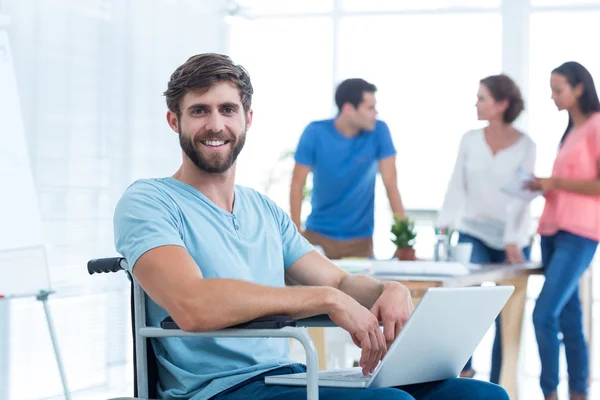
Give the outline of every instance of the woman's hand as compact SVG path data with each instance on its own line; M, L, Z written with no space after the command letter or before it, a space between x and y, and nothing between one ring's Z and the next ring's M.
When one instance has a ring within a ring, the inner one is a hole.
M522 250L517 247L517 245L513 244L509 244L505 246L506 260L506 262L510 264L524 264L525 262L525 258L523 253Z
M555 188L555 182L554 178L550 177L551 178L535 178L531 180L526 183L526 188L532 191L542 191L545 193Z
M437 233L443 235L447 235L449 231L449 228L447 227L438 227L437 229Z

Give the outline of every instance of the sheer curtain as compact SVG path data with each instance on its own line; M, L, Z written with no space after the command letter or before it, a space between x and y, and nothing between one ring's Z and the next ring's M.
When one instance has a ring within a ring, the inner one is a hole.
M166 108L162 95L171 72L190 55L207 51L223 52L226 29L222 18L226 0L206 2L175 0L5 0L0 3L0 12L9 15L12 21L9 31L14 57L28 143L46 235L47 253L53 287L57 292L50 301L70 388L75 392L95 387L112 387L130 395L131 370L125 366L131 359L128 283L123 275L89 277L85 269L87 259L113 255L112 211L124 189L137 178L172 174L180 162L177 137L167 126L164 115ZM12 302L10 325L10 399L47 398L61 393L60 382L41 306L32 299Z

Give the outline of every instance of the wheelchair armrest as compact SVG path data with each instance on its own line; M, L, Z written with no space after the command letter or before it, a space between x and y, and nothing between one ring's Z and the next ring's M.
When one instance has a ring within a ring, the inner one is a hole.
M319 398L318 387L318 354L315 346L306 329L292 326L285 326L278 329L225 329L209 332L188 332L177 329L165 329L157 327L148 327L140 328L137 334L141 337L150 338L185 337L194 338L209 337L234 338L255 338L259 337L282 338L293 338L299 341L306 353L307 378L307 400L316 400Z
M331 320L327 314L322 314L309 317L296 320L296 326L301 327L320 327L324 328L329 327L337 327L338 325Z
M226 328L223 330L234 329L280 329L287 326L310 327L333 327L337 326L326 314L322 314L311 317L295 320L289 316L285 315L278 315L261 317L256 319ZM161 328L167 330L173 330L180 329L174 320L169 315L161 323Z
M259 318L223 329L223 330L238 329L280 329L286 326L296 327L296 320L286 315L275 315L273 316L268 316ZM175 330L180 329L174 320L168 315L161 323L161 328L167 330Z

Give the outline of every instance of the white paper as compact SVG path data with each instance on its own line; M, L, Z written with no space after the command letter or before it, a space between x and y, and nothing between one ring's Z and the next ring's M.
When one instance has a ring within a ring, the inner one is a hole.
M528 202L532 200L543 193L542 191L532 191L526 188L526 184L534 179L534 175L527 173L521 169L519 169L516 174L513 180L504 185L501 189L502 192L510 196L519 198L524 201Z
M405 261L394 260L390 261L378 261L373 263L372 272L375 275L419 275L463 276L470 274L470 269L464 264L456 262L443 262L421 261Z
M365 258L344 258L339 260L330 260L339 267L350 273L360 273L367 272L372 268L373 260Z

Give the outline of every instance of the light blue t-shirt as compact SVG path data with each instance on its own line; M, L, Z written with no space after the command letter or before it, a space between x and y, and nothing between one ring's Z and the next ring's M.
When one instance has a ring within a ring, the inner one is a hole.
M295 162L312 168L313 186L311 198L312 210L306 221L306 228L332 238L341 240L359 238L372 237L374 228L374 211L375 183L378 170L378 161L396 154L388 126L382 121L377 121L373 131L365 131L352 138L345 137L335 128L335 119L311 122L303 132L295 153Z
M284 270L314 248L298 232L288 215L268 198L249 188L236 186L233 214L218 207L198 190L173 178L137 180L126 191L116 208L114 219L116 250L128 260L129 268L133 270L139 257L147 251L163 245L174 245L186 248L199 267L205 279L218 278L238 279L275 287L284 287ZM266 370L293 363L288 357L288 340L273 338L164 338L151 341L157 357L160 383L158 390L161 398L180 399L205 399ZM147 324L156 327L169 314L147 296Z

